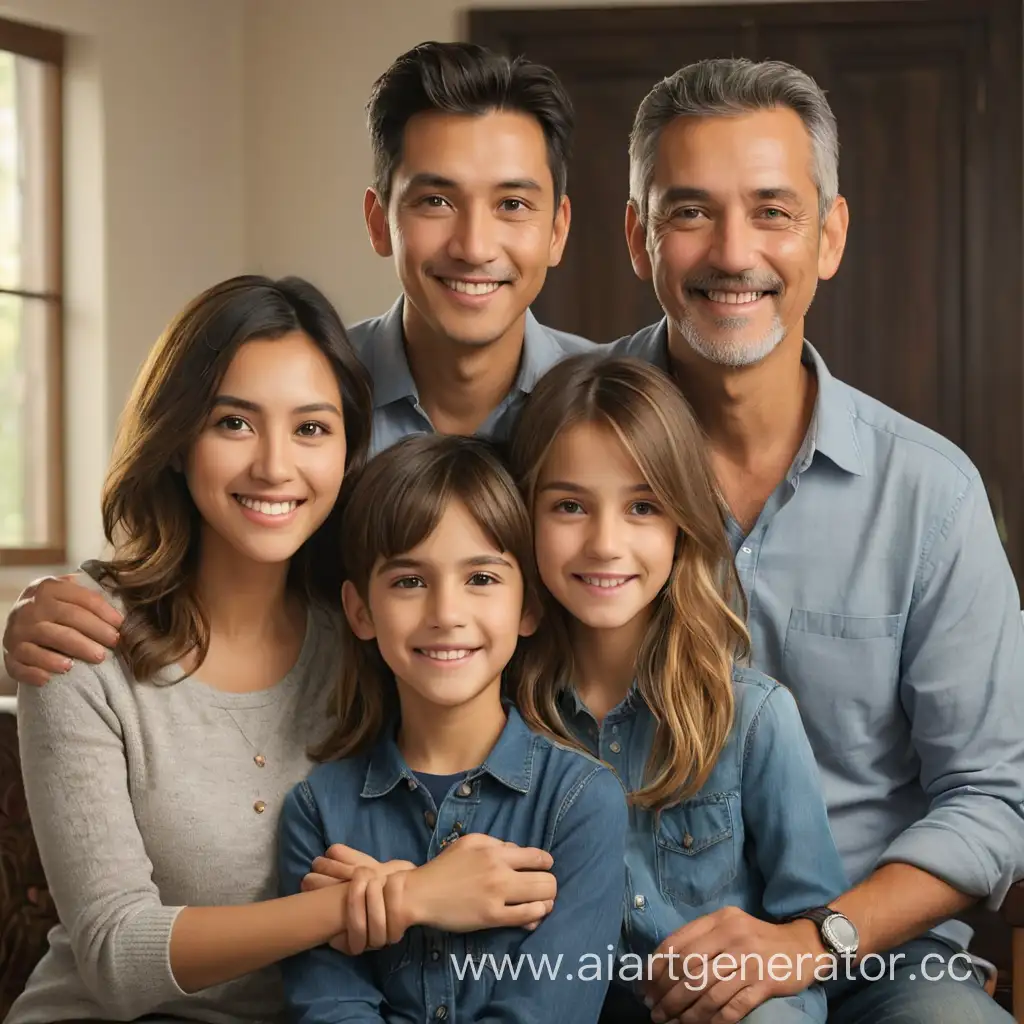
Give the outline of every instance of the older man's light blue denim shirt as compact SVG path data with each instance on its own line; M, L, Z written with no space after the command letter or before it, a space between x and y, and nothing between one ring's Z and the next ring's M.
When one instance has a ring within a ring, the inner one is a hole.
M692 797L657 814L631 804L626 863L625 923L619 952L637 954L645 961L661 942L689 922L730 905L764 920L784 919L800 911L827 904L850 886L833 839L817 767L792 694L778 683L753 668L737 667L734 672L735 720L728 741L703 788ZM624 701L609 712L599 725L573 691L565 691L559 700L564 723L585 747L614 768L630 792L642 788L656 726L654 717L634 687ZM792 1000L811 1018L825 1021L825 993L816 986Z
M400 296L386 314L357 323L348 329L350 340L373 379L374 407L371 454L375 454L408 435L434 432L434 428L420 403L417 389L406 358L402 320L404 296ZM523 352L517 377L510 392L477 431L478 436L499 442L506 441L524 400L547 370L568 355L599 350L599 346L583 338L542 326L528 310L525 323Z
M344 843L383 861L399 859L422 865L460 835L476 832L551 851L558 891L554 909L532 933L520 928L491 929L455 935L417 925L399 943L352 958L324 945L282 963L286 998L296 1024L384 1023L397 1024L545 1021L563 1024L593 1024L599 1015L609 978L607 969L594 981L595 963L605 964L620 935L627 821L625 791L613 772L596 760L530 732L514 708L509 708L506 726L485 762L451 787L439 806L405 763L390 732L367 754L321 765L285 799L280 823L280 883L282 895L296 893L314 858L333 843Z
M854 884L887 862L909 862L995 908L1024 869L1024 642L1019 596L978 471L954 444L832 377L818 353L805 342L803 360L817 375L818 393L810 430L797 458L748 533L729 522L735 561L748 598L754 663L794 692L821 772L835 840ZM613 345L613 355L638 357L668 370L667 329L665 320ZM964 942L971 931L948 922L936 931Z

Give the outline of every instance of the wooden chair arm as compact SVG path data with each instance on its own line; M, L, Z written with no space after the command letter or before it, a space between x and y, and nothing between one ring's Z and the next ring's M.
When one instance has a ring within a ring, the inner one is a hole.
M1024 928L1024 879L1014 884L1008 892L1000 909L1000 913L1005 922L1013 928Z

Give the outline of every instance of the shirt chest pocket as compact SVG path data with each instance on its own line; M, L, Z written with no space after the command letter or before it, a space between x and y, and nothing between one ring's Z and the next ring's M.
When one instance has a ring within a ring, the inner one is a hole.
M659 886L664 896L671 901L693 907L701 905L713 898L735 879L739 865L740 845L737 822L739 792L722 792L697 797L665 810L659 815L656 830L656 849Z
M782 681L793 689L799 701L817 703L813 694L823 691L842 700L831 700L838 717L852 716L862 726L875 727L891 715L897 702L902 616L898 614L875 616L855 616L793 608L789 618L784 649ZM842 730L842 722L834 723Z

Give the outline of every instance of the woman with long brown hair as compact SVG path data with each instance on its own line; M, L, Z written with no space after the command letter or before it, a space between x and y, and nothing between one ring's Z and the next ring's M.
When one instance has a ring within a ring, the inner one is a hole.
M94 586L115 601L124 615L119 643L100 665L76 662L64 676L19 695L19 730L27 798L43 865L60 916L47 952L7 1019L7 1024L80 1020L128 1020L144 1016L223 1022L273 1020L283 1013L283 993L273 964L343 934L349 897L346 885L276 899L275 859L277 825L285 795L312 767L308 748L326 737L329 701L338 667L341 566L338 499L347 475L363 466L370 438L371 389L336 313L319 291L303 281L244 276L217 284L188 304L157 343L141 371L122 420L103 496L104 525L113 556L84 566ZM402 890L409 904L418 887L457 893L470 847L409 871ZM537 868L551 865L542 851L517 851ZM523 924L521 908L510 908L508 923ZM443 909L425 923L444 927Z
M616 981L650 982L650 953L666 952L681 929L722 907L736 906L757 917L778 920L826 903L846 890L846 878L832 839L813 755L790 692L761 673L741 665L749 642L719 499L700 431L686 401L666 374L636 360L574 356L548 372L526 402L512 446L512 465L534 519L537 565L548 596L546 629L538 630L534 664L518 678L517 705L529 726L598 755L619 773L631 794L624 952ZM814 986L798 995L768 1001L743 1018L759 1024L825 1021L824 993ZM739 988L731 979L712 981L699 1006L709 1019ZM621 991L610 1020L649 1020L649 1009ZM652 970L660 978L666 961Z

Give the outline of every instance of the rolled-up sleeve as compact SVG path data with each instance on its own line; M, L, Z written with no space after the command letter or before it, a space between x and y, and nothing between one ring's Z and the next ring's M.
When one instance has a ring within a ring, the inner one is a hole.
M1011 884L1024 875L1024 632L1019 595L980 478L975 474L967 483L946 517L924 545L903 644L899 695L911 726L911 740L921 762L920 781L930 800L928 814L894 838L879 863L905 862L927 871L968 895L985 899L988 906L997 909Z

